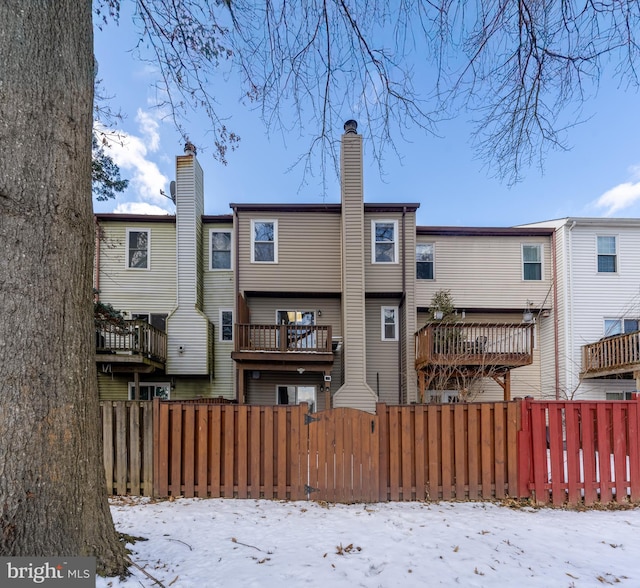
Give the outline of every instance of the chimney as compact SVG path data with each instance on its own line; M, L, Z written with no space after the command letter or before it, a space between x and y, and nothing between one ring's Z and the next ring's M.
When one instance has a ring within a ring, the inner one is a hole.
M357 133L357 123L354 119L345 122L341 145L341 200L342 206L341 225L342 275L342 317L345 378L343 384L334 396L333 403L335 407L346 406L374 412L377 396L366 381L365 283L364 212L363 189L363 163L362 136Z
M202 169L196 158L196 147L188 141L185 146L185 155L176 157L176 232L177 306L168 318L167 325L168 338L167 363L167 372L173 374L209 374L211 365L210 348L210 327L208 319L202 311L203 302L202 281L203 268L202 240L202 216L204 212L204 181Z

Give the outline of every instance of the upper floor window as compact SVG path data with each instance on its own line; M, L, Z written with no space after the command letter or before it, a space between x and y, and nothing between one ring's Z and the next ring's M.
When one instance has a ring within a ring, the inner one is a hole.
M542 244L536 244L532 245L522 244L523 280L542 280Z
M388 220L390 221L372 221L372 263L397 263L398 259L397 225L397 221Z
M127 268L134 269L149 269L150 230L141 230L127 229L126 252Z
M640 321L636 319L610 318L604 318L604 336L607 337L622 334L631 333L639 330Z
M383 341L398 341L398 307L391 307L383 306L381 309L381 337Z
M220 312L220 342L231 342L233 339L233 310L221 309Z
M617 245L615 236L597 236L597 269L598 273L617 273Z
M277 263L277 221L273 220L252 220L251 227L252 242L251 261L259 263Z
M211 270L224 270L231 269L231 230L210 230L211 262Z
M434 280L434 243L423 243L416 245L416 275L417 279Z

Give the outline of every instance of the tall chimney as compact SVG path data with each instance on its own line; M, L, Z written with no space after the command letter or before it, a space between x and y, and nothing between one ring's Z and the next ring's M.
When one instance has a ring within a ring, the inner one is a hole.
M342 207L341 224L342 276L342 317L345 379L343 384L334 396L333 405L337 407L344 406L374 412L377 396L366 381L365 283L364 214L363 181L363 159L362 136L357 133L357 121L350 120L345 123L341 144L341 201Z

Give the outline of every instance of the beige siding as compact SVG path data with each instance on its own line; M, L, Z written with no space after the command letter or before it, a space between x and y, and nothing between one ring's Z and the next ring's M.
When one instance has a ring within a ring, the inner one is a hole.
M238 224L237 231L239 254L238 264L241 293L248 290L307 292L341 292L340 231L340 214L328 212L283 212L271 213L240 211L238 215ZM278 263L251 263L251 219L256 220L276 220L278 227L277 231Z
M551 239L546 237L471 236L439 236L418 235L417 243L435 243L435 280L416 280L416 305L423 307L428 307L435 292L439 290L450 290L456 307L460 309L471 308L524 308L528 300L532 302L534 307L541 307L551 289ZM522 261L521 244L543 244L543 279L539 281L525 281L522 277Z
M235 301L234 290L235 286L233 270L210 270L211 265L210 256L210 229L230 229L232 224L214 224L210 223L203 226L202 248L204 253L203 292L204 290L203 309L209 321L213 324L214 336L213 349L214 347L213 367L214 377L213 384L215 396L220 395L229 398L235 398L235 363L230 357L233 350L233 342L224 342L220 340L221 329L220 318L220 309L234 310ZM233 267L233 244L235 235L232 231L232 269Z
M398 292L402 290L402 217L402 213L366 213L364 223L364 263L366 280L365 284L367 293L378 292ZM391 264L372 262L372 221L394 220L397 224L397 238L398 262ZM407 233L415 232L415 226L411 227L411 223L406 223L408 228ZM415 259L415 250L411 257Z
M128 400L128 388L129 376L106 374L98 372L99 400Z
M323 377L321 373L312 373L300 375L294 372L276 372L260 371L258 379L252 376L252 372L248 371L246 375L247 404L269 405L273 405L277 404L277 386L315 386L316 392L317 410L325 410L324 395L320 390L323 385Z
M382 341L382 327L381 310L383 306L398 306L398 299L367 299L366 304L366 320L367 342L366 348L367 372L367 382L372 390L378 394L379 401L391 404L400 404L400 397L399 377L400 371L400 349L401 341Z
M112 304L116 309L131 312L168 313L176 306L176 228L174 223L166 222L123 222L103 221L100 225L102 234L99 261L100 265L99 280L100 297L102 301ZM146 229L150 231L150 270L135 270L126 268L126 229Z

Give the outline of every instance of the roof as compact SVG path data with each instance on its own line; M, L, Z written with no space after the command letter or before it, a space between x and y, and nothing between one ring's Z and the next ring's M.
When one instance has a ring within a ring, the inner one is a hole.
M416 226L417 235L457 236L476 236L491 237L500 236L507 237L511 236L518 237L548 236L553 234L555 229L552 227L466 227L444 226Z

